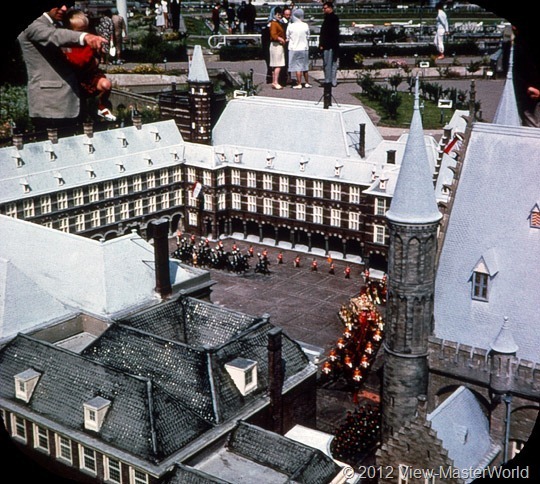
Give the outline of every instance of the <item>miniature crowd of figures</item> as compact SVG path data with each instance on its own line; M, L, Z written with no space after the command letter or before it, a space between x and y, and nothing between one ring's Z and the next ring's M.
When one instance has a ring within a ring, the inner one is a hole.
M381 419L380 408L376 405L367 404L356 409L352 412L348 411L345 421L336 431L331 444L331 452L333 457L341 461L354 466L358 463L367 452L375 446L379 439Z
M370 277L369 269L364 272L364 284L358 296L350 299L349 303L341 306L338 315L344 327L343 335L337 340L335 347L330 350L328 358L324 363L321 370L321 380L322 384L342 381L353 390L353 402L358 404L358 394L372 366L384 335L384 323L377 306L386 303L386 274L379 280Z

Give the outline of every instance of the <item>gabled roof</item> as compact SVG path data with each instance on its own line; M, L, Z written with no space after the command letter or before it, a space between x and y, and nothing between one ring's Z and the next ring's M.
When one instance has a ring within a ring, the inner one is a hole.
M234 416L246 404L253 401L266 391L268 384L268 358L267 353L268 333L273 326L269 322L257 322L235 335L228 335L225 342L218 346L191 346L181 342L163 338L119 324L113 326L92 344L85 349L82 355L123 371L136 374L154 381L188 406L202 418L213 424L220 423ZM239 356L258 362L258 389L243 397L226 370L225 365ZM308 360L298 344L283 335L282 357L286 362L285 379L291 378L309 366ZM221 320L223 312L218 310L214 316L216 322L226 326L227 319ZM147 310L146 315L150 324L150 328L154 327L151 312ZM193 338L196 343L202 343L206 340L195 334ZM139 320L137 324L140 329L144 327L143 321ZM203 322L204 314L197 322ZM161 308L156 308L158 315Z
M157 462L181 448L208 429L210 425L199 417L189 407L179 401L164 388L151 380L120 371L84 357L23 335L19 335L0 351L0 398L21 413L38 416L63 427L68 431L78 433L80 441L97 435L84 429L84 419L83 404L98 396L112 402L98 435L100 440L104 443L150 462ZM15 399L14 375L31 367L41 374L38 383L28 404Z
M419 104L418 78L416 82L414 109L406 147L390 208L386 214L388 219L395 222L416 224L433 223L439 220L442 216L438 209L436 201L433 180L433 171L430 167L426 150Z
M38 326L75 315L75 311L58 301L53 295L42 288L9 261L0 257L0 340L7 336L11 336L24 331L30 330Z
M101 242L5 216L0 215L0 257L9 260L11 265L43 291L51 295L63 305L76 310L107 317L159 302L155 289L154 248L136 233ZM193 280L210 281L207 271L180 265L177 261L170 260L171 282L176 290L181 286L188 286ZM7 278L1 283L5 288L5 297L16 299L20 289ZM38 302L29 297L20 303L31 313L40 310ZM26 328L20 327L0 336L6 337ZM67 311L57 305L59 317Z
M444 448L448 451L448 455L453 461L455 467L463 470L476 469L483 469L493 460L500 450L500 446L494 443L490 437L488 420L474 394L465 387L461 386L439 406L427 416L427 420L431 422L431 427L437 432L437 436L442 442Z
M286 99L267 98L262 96L251 96L230 100L213 130L213 146L234 142L239 146L273 150L277 149L308 155L315 154L330 157L354 158L361 159L358 153L359 127L361 123L365 124L365 150L367 154L382 141L382 137L366 113L363 107L350 105L333 106L329 109L324 109L322 103L317 103Z
M538 201L538 185L535 180L540 179L540 130L533 128L503 126L476 122L472 127L460 179L449 220L437 270L434 315L435 320L434 335L440 338L488 350L500 331L503 318L508 317L512 326L512 335L518 347L517 357L535 362L539 361L540 338L537 297L540 292L540 272L534 269L540 257L540 230L530 227L529 213ZM473 300L471 296L471 273L481 257L491 266L490 271L497 270L488 279L488 301Z
M58 143L52 144L49 140L25 144L19 151L13 146L0 148L0 203L43 195L124 177L165 167L178 165L180 159L175 157L172 152L183 142L182 137L174 121L170 120L143 125L138 129L134 126L104 131L95 132L92 138L82 135L59 138ZM23 163L19 167L14 156L20 156ZM26 194L22 185L23 180L30 189ZM54 150L53 160L48 150ZM93 152L89 148L89 142L93 147ZM153 163L150 168L148 159ZM59 178L63 184L59 185Z

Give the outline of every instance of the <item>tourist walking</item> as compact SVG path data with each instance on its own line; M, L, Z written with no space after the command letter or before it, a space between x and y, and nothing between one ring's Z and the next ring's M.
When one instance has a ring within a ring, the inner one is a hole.
M444 2L438 2L436 6L437 11L436 24L436 31L434 39L434 44L436 48L439 55L438 54L437 60L444 59L444 50L445 52L444 43L444 36L449 33L449 26L447 16L444 10Z

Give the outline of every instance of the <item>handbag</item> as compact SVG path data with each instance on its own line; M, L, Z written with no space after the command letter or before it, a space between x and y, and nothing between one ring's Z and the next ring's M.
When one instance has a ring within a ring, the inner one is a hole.
M112 57L115 57L116 55L116 48L112 40L111 39L109 51L109 55Z

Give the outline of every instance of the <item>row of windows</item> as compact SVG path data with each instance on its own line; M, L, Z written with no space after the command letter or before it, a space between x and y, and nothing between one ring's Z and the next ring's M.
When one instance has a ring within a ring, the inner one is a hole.
M11 419L12 436L27 445L31 441L34 448L49 455L53 452L52 439L54 439L54 457L63 462L70 465L74 465L74 449L78 452L79 468L83 471L94 475L98 474L98 459L103 459L104 476L105 482L116 484L149 484L148 474L129 466L129 481L125 482L122 475L121 467L128 465L98 452L79 443L74 447L71 439L59 434L53 434L47 429L34 423L31 424L32 434L32 440L27 431L29 422L20 416L12 414Z

